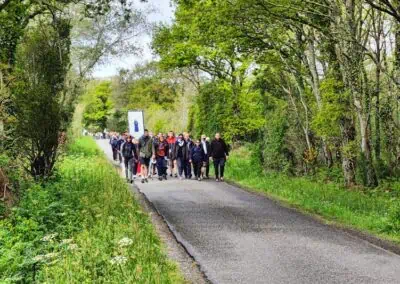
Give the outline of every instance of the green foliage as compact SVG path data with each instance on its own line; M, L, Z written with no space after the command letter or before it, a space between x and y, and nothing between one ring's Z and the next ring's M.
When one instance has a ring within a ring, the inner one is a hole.
M264 124L264 119L262 115L262 104L260 103L261 97L259 91L252 91L248 88L242 90L237 99L233 98L231 85L221 81L217 81L203 85L197 98L196 107L193 111L194 118L193 127L198 135L205 133L211 136L217 132L222 132L227 140L241 140L248 141L257 134Z
M261 142L261 152L263 159L263 166L267 169L280 172L289 173L292 169L293 158L290 153L290 150L287 148L286 141L288 126L287 110L287 106L285 103L275 100L276 107L268 113L266 120L265 128L263 138Z
M321 84L321 95L323 102L322 109L317 112L313 118L312 125L313 131L319 136L326 139L333 141L338 140L341 134L340 131L340 120L345 116L350 116L347 112L347 107L349 103L349 93L338 93L338 89L339 90L343 88L339 82L332 78L326 78Z
M298 178L289 177L278 173L274 174L262 171L262 165L252 158L252 153L246 148L241 148L231 153L226 172L227 178L257 192L264 193L308 212L316 214L332 221L376 234L384 238L390 239L400 243L399 230L399 207L400 193L399 188L394 190L386 191L378 190L365 192L354 190L348 190L337 184L319 180L304 177Z
M61 17L51 22L41 24L27 32L18 50L15 77L11 89L14 106L14 115L16 119L13 128L12 136L17 141L19 156L23 161L30 174L36 178L42 177L48 177L51 173L56 159L60 133L63 129L63 121L66 115L72 115L64 112L62 102L62 95L65 88L65 79L70 66L69 62L70 48L70 40L69 36L70 28L69 22Z
M111 96L111 82L105 81L101 82L91 90L88 92L89 101L85 108L83 115L83 122L86 128L94 132L102 132L105 128L106 130L108 118L111 112L112 107Z
M128 187L96 147L95 142L89 138L83 138L70 146L68 155L59 163L57 175L51 182L44 185L35 185L30 188L10 217L0 222L0 273L2 281L6 283L27 282L58 282L62 283L81 282L98 282L173 283L183 283L175 265L169 262L154 231L149 218L140 208L139 204L133 199ZM117 256L126 257L119 259L124 263L112 264ZM125 238L125 245L120 241Z

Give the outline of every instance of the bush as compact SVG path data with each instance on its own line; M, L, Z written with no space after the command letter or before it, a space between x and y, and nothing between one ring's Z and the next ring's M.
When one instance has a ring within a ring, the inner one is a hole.
M131 283L181 283L182 279L174 264L169 262L148 217L132 197L128 187L113 168L99 152L91 150L96 148L95 142L90 138L86 137L77 141L69 147L69 153L58 165L57 175L46 185L34 185L29 189L19 205L6 220L0 221L0 279L5 283L27 282L68 283L84 282Z

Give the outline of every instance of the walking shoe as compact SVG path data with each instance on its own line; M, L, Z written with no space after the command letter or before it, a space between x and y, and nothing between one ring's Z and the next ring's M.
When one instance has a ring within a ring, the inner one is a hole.
M175 178L178 178L178 176L179 175L175 174Z
M198 178L198 181L201 181L201 178Z
M223 181L224 181L224 177L221 177L220 180Z
M145 179L142 179L141 182L143 185L145 183Z
M216 181L217 182L221 181L217 178Z
M179 180L183 180L183 177L181 176L180 175Z
M162 181L164 179L160 176L158 177L159 181Z
M133 184L133 180L134 179L130 180L130 183Z
M173 177L173 175L171 174L168 176Z
M145 179L146 183L148 183L148 179L147 178Z
M164 175L164 180L167 180L167 175Z

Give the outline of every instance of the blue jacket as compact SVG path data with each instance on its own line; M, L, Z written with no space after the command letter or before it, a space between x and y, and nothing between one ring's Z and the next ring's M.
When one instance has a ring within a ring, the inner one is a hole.
M191 150L191 154L190 156L193 163L198 163L205 162L206 160L206 155L204 151L202 146L201 145L199 146L193 146L193 148Z

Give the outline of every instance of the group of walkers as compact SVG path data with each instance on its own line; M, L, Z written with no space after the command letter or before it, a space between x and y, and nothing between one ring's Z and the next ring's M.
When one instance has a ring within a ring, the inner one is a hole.
M199 181L205 178L209 180L210 161L213 161L216 181L224 181L224 173L225 163L229 155L229 150L227 145L221 137L220 133L215 133L215 138L210 143L210 139L203 134L200 139L192 140L189 133L178 134L177 138L172 130L166 135L160 132L156 137L146 129L143 136L137 139L126 133L119 136L114 134L110 139L110 143L113 153L113 159L121 163L124 162L126 179L131 184L140 174L142 183L148 182L148 178L155 176L157 174L160 181L167 179L169 169L169 176L182 179L192 179L193 175Z

